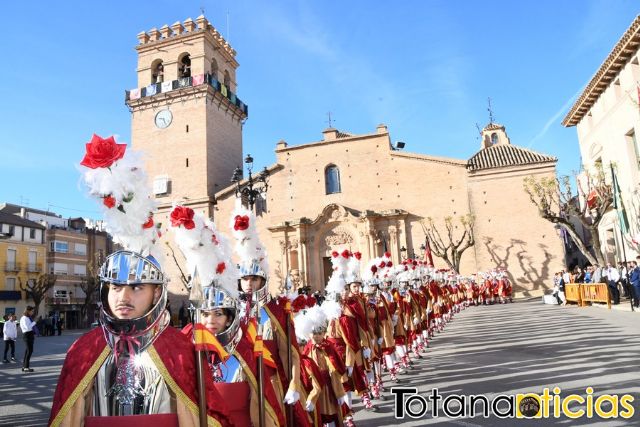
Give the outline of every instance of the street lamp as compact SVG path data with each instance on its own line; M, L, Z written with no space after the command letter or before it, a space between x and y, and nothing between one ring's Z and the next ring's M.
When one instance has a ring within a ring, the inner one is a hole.
M426 247L424 243L422 244L421 245L419 249L420 249L420 254L423 259L424 259L425 254L426 250Z
M249 153L244 160L248 171L248 179L242 184L243 171L239 166L235 168L231 180L231 182L236 184L236 189L235 191L236 197L246 198L249 204L251 210L253 210L255 203L259 196L265 198L268 190L268 181L269 173L266 167L254 177L252 173L254 159Z
M403 245L400 249L401 256L402 260L406 260L407 255L406 257L407 250Z

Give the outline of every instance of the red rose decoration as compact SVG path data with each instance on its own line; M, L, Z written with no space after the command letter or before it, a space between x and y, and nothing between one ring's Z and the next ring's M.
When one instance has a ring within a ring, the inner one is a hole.
M386 264L385 260L384 262L383 260L379 265L380 268L385 268Z
M332 253L332 257L335 258L336 258L340 255L339 254L337 251L333 251Z
M313 307L316 303L317 302L315 297L311 296L307 296L306 300L306 304L308 308L309 308Z
M393 265L394 264L390 261L389 260L386 264L386 267L392 267Z
M389 258L391 257L391 253L389 252L385 252L384 255L384 257Z
M219 245L219 240L218 240L216 235L214 234L212 234L212 239L211 237L212 243L214 243L215 245Z
M291 306L294 313L296 313L305 308L306 304L306 299L304 295L299 295L299 296L295 298L292 302Z
M353 254L354 256L357 260L361 260L362 254L360 252L356 252Z
M108 168L116 161L120 159L124 156L126 148L126 144L117 144L113 136L104 139L95 134L92 137L90 142L86 144L86 152L84 157L80 164L92 169L101 168Z
M408 266L405 265L404 267L404 271L408 271Z
M235 216L234 230L239 231L246 230L249 226L249 217L246 215L242 216L238 215Z
M193 220L194 214L194 210L188 207L178 206L171 212L170 218L172 226L176 227L180 227L182 224L187 230L195 228L195 224Z
M342 257L347 258L351 257L350 256L350 254L349 250L346 249L341 253Z
M226 264L224 262L220 262L217 266L216 269L216 273L218 274L222 274L226 268Z
M116 200L113 196L110 195L103 197L103 205L110 209L114 207L116 204Z
M143 229L147 229L153 227L154 224L153 217L154 216L150 215L147 221L142 225Z
M378 269L377 266L373 265L372 265L370 269L373 274L375 274L376 273Z

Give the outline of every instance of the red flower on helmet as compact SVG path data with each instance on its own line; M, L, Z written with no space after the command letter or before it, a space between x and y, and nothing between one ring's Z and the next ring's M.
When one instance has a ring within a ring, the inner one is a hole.
M116 200L112 195L108 195L103 197L103 205L110 209L114 207L116 204Z
M226 266L225 262L221 262L217 265L216 269L216 273L218 274L222 274L226 268Z
M381 263L379 265L380 268L384 268L386 267L386 263L385 261L381 261Z
M373 274L375 274L377 272L378 268L377 266L373 265L372 265L370 269Z
M249 217L246 215L240 216L242 215L236 215L234 219L235 221L233 228L237 231L241 231L246 230L249 226Z
M182 225L189 230L195 228L195 224L193 220L194 214L194 210L188 207L178 206L171 212L170 218L172 226L176 227L180 227Z
M153 214L150 214L150 215L147 221L142 225L143 229L147 229L153 227L154 223L153 218Z
M361 260L362 254L360 252L356 252L352 254L354 255L354 256L357 260Z
M335 258L336 258L340 255L339 254L337 251L333 251L332 253L332 257Z
M300 295L294 299L291 304L292 310L295 314L306 307L306 298L304 295Z
M86 149L86 152L84 157L80 164L92 169L101 168L108 168L116 161L120 159L124 156L126 148L126 144L117 144L113 136L104 139L95 134L92 137L90 142L85 145Z
M341 253L342 257L347 258L349 258L351 254L349 251L349 250L346 249Z
M313 307L316 303L317 302L315 297L311 296L307 296L306 299L306 306L309 308Z
M211 240L215 245L219 245L219 240L218 240L216 235L214 234L212 234Z
M384 253L384 257L389 258L391 258L391 253L387 251L387 252Z
M386 263L386 267L392 267L393 265L394 264L390 261L389 261L387 262Z

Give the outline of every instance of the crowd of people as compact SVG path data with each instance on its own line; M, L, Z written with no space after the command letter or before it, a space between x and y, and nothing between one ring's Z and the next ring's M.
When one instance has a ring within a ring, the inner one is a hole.
M466 277L435 269L421 260L406 260L394 266L391 253L366 261L359 252L346 249L332 253L333 273L320 299L293 289L289 280L280 296L270 295L267 254L257 232L255 215L238 202L230 221L229 238L207 218L187 206L175 206L170 215L172 234L185 260L185 271L189 272L189 298L194 321L181 330L170 327L167 309L167 283L159 261L159 233L152 220L153 203L140 166L122 152L109 162L94 162L84 159L86 181L92 194L99 198L112 197L117 201L106 204L105 223L123 249L108 256L100 270L100 326L83 335L68 351L55 392L49 424L54 426L83 424L89 417L142 415L161 423L185 425L254 426L353 426L353 397L358 394L365 409L375 410L372 400L383 396L383 378L393 381L413 368L415 359L423 357L431 339L460 311L472 305L510 302L512 287L504 270ZM101 141L100 154L117 149L115 141Z
M640 308L640 255L636 259L628 262L619 262L617 266L608 261L605 267L589 265L583 269L577 265L572 271L566 270L562 270L554 274L553 282L554 286L553 296L557 299L558 304L566 305L565 285L569 283L606 283L608 286L611 300L614 305L619 304L621 296L625 298L631 299L632 303L635 308Z
M6 364L17 361L15 357L15 345L18 335L18 328L21 330L23 339L25 343L25 351L22 364L22 372L34 372L30 365L30 360L33 353L33 348L35 337L37 331L36 324L33 320L34 310L34 306L27 306L18 323L15 314L5 315L3 318L2 331L4 343L4 352L3 363ZM11 355L10 359L8 358L9 350Z

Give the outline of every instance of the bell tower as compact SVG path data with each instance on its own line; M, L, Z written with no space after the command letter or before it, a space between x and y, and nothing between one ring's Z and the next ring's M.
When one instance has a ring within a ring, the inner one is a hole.
M242 164L242 126L248 115L248 106L237 97L236 71L239 65L235 58L236 52L202 14L194 21L190 19L138 34L137 88L126 91L126 103L132 114L132 147L144 153L146 170L153 185L153 191L162 211L170 208L174 200L204 210L205 215L211 216L215 193L228 186L235 167Z
M510 144L510 140L507 135L505 127L503 125L491 122L483 128L481 132L482 148L489 148L493 146L500 145L506 145Z
M137 34L137 87L126 92L126 104L131 112L132 134L132 148L144 154L146 171L159 207L154 222L162 224L163 233L169 226L168 216L174 202L179 202L212 218L215 201L215 193L229 186L235 167L242 164L242 127L248 116L248 107L237 95L236 71L239 65L236 59L236 52L202 14L194 21L190 19ZM178 285L175 268L167 262L165 271Z

